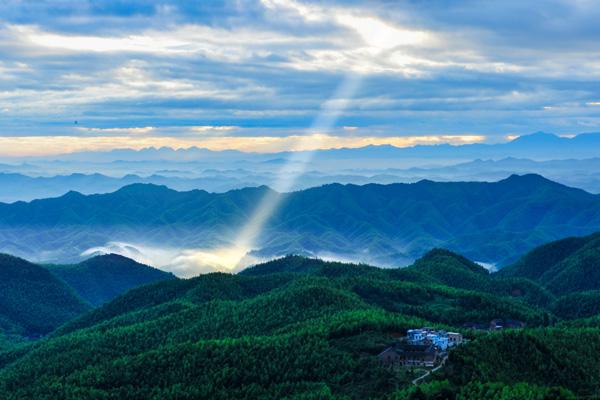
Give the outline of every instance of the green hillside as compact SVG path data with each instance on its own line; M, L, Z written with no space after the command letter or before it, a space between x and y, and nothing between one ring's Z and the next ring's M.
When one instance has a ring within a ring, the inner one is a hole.
M558 298L552 306L554 313L564 319L577 319L589 317L600 314L600 290L596 290L594 291L588 291L573 293Z
M111 300L130 289L147 284L174 278L172 274L138 263L128 258L114 254L96 256L78 264L64 265L46 265L48 269L74 289L79 295L93 305L97 306Z
M557 295L561 295L584 291L600 289L600 234L594 234L590 236L579 238L570 238L550 243L534 250L523 257L516 263L502 270L499 274L507 276L532 278Z
M522 382L544 386L561 386L569 388L583 396L598 396L600 380L600 359L596 356L600 350L600 333L599 329L581 328L548 328L520 331L510 331L482 336L467 346L461 346L450 354L449 367L445 369L444 376L457 385L462 385L473 381L486 382L501 382L511 384Z
M353 399L399 397L418 371L392 371L380 366L375 357L396 335L411 327L427 325L460 328L463 323L486 323L495 318L506 318L524 321L531 327L547 325L555 319L551 312L510 293L484 291L494 285L481 285L482 281L496 279L477 265L453 253L436 250L414 265L408 274L368 266L336 263L291 256L251 268L237 275L215 273L187 280L169 280L134 289L96 310L72 321L35 346L0 354L0 396L9 399L34 398L178 399L207 398L215 399L344 398ZM461 286L482 286L476 290L440 283L445 268L443 260L447 262L447 273L461 268L482 278ZM545 381L539 389L526 387L528 391L547 392ZM458 391L453 379L444 390ZM482 335L474 332L473 339Z
M522 258L531 262L526 265L521 262L501 273L492 273L463 256L444 249L434 249L405 269L383 269L361 264L347 264L291 255L252 267L237 274L213 273L186 280L168 279L134 288L93 310L68 321L45 338L32 343L18 344L8 338L0 341L0 398L13 399L291 399L497 399L573 399L577 396L600 395L600 364L598 360L600 316L598 291L572 289L567 295L544 283L547 271L538 271L547 259L571 272L572 256L581 252L592 258L596 235L547 245ZM443 367L416 386L410 382L424 372L418 368L388 369L378 363L377 355L408 328L427 326L462 332L470 341L451 352ZM523 324L525 328L496 331L474 330L488 327L497 319ZM109 257L128 266L132 261ZM87 264L87 274L99 273ZM96 257L92 262L107 261Z
M554 295L541 285L527 278L504 276L500 274L491 274L486 269L462 256L444 249L434 249L407 268L397 269L392 272L397 278L418 282L429 283L436 283L456 288L478 291L522 299L528 303L539 305L545 305L554 300Z
M45 269L22 259L0 253L0 332L22 335L43 335L53 330L60 325L89 310L90 306L86 303L68 286Z
M88 312L93 308L122 294L133 288L158 281L175 280L174 276L117 255L98 256L75 265L38 265L19 258L0 253L0 349L7 349L27 338L34 339L48 334L64 324Z

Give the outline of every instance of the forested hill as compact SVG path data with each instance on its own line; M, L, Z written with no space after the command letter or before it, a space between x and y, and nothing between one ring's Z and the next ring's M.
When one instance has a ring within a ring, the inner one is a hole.
M406 269L393 270L290 256L252 267L236 275L213 273L186 280L168 280L136 288L97 309L70 322L34 346L23 346L0 354L0 397L8 399L192 399L199 398L222 399L435 399L571 399L574 393L582 395L598 394L600 363L589 343L600 343L600 331L589 328L595 320L561 321L552 308L558 298L541 285L526 278L505 277L493 274L462 256L437 248ZM375 356L409 328L428 325L460 331L473 341L451 353L447 365L419 388L409 383L420 372L409 369L397 371L381 367ZM464 326L487 326L494 319L521 321L527 328L490 333L471 330Z
M595 234L585 237L572 237L550 243L535 249L524 256L513 265L507 267L501 271L501 275L505 276L524 277L532 279L542 284L556 294L561 295L590 290L600 290L600 234Z
M391 266L405 265L434 247L450 248L475 260L503 265L515 261L517 256L538 245L570 235L585 235L600 229L600 197L555 183L537 175L513 176L495 183L422 181L413 184L369 185L362 186L333 184L286 194L278 212L272 216L257 244L259 255L275 256L293 253L306 255L335 254L360 261ZM181 248L230 244L231 238L249 217L268 188L249 188L216 194L201 191L177 192L161 186L135 184L109 194L86 196L73 192L58 198L33 201L29 203L0 204L0 249L18 255L44 254L55 259L76 259L84 251L111 242L138 243L142 237L148 246L168 246Z
M142 285L175 278L172 274L138 263L131 259L115 254L108 254L94 257L78 264L56 265L50 265L46 266L52 273L59 277L75 290L79 295L93 305L97 306L113 299L131 289Z
M75 292L62 281L40 266L28 262L22 259L4 254L0 254L0 333L25 336L46 334L67 321L91 309Z
M52 265L46 266L35 264L14 256L0 254L0 349L3 345L3 339L10 337L17 340L27 337L36 337L48 334L64 323L91 310L95 306L112 299L135 287L163 280L175 279L173 275L135 262L122 256L114 255L98 256L76 265Z

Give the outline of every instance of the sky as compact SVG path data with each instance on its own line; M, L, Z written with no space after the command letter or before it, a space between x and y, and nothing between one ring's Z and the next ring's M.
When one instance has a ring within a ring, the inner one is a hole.
M482 0L379 0L360 1L242 0L203 1L133 0L1 0L0 5L0 155L42 155L77 151L169 146L273 152L282 150L362 146L375 143L408 146L415 144L497 142L538 130L564 135L600 131L600 3L593 0L486 1ZM345 103L332 127L326 133L315 129L314 119L328 109L331 100ZM361 82L348 98L330 100L333 93L349 76Z

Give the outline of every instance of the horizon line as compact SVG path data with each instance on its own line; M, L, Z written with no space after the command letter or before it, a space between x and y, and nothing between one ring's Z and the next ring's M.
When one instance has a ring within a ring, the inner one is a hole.
M312 149L294 149L276 148L270 151L250 150L232 147L217 148L191 143L187 145L180 143L176 145L151 145L142 147L128 146L117 147L79 148L67 152L27 153L20 154L8 153L0 154L0 158L11 159L35 159L68 156L87 153L108 154L123 151L128 151L139 153L146 151L152 151L169 150L174 152L181 151L204 151L214 153L224 153L231 152L240 154L259 155L294 153L300 153L310 151L355 150L370 148L384 148L405 149L427 147L448 146L457 148L476 144L491 146L511 143L519 139L539 135L545 135L551 137L566 139L573 139L583 135L589 135L600 134L596 132L585 132L574 134L563 135L538 131L532 133L520 135L508 135L504 137L505 141L487 142L488 136L482 135L431 135L409 136L373 137L355 137L358 145L339 145L323 143L323 147ZM54 138L67 140L88 139L94 139L66 136L24 136L22 137L0 137L0 142L10 139L18 141L31 141ZM152 137L158 140L171 139L168 137ZM397 143L402 140L406 140L406 146ZM251 141L254 137L240 137ZM367 139L374 139L375 143L369 143ZM337 136L327 136L328 139L335 139ZM285 140L290 137L282 137L277 139ZM366 139L368 143L362 143L359 141ZM100 137L101 138L110 139L115 137L109 137ZM239 137L230 137L232 141ZM256 137L257 142L262 137Z

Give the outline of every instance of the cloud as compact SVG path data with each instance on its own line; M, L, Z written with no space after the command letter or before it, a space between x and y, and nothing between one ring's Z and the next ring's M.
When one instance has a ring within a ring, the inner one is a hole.
M86 133L103 134L125 134L144 135L154 131L157 128L148 126L146 127L141 127L119 128L85 128L83 127L77 128L78 130Z
M206 125L204 126L193 126L189 128L192 131L198 133L206 134L207 133L215 133L222 134L225 132L233 131L239 129L239 127L233 126L216 126Z
M325 2L292 0L185 2L172 0L78 1L45 2L8 0L0 3L0 136L73 136L73 120L95 129L114 129L109 136L137 134L126 127L156 127L150 134L177 138L195 134L241 136L256 128L255 136L280 137L279 130L304 130L349 70L362 75L364 84L339 120L339 127L353 126L357 131L344 130L346 135L388 136L461 135L465 132L501 138L509 132L521 134L541 130L564 133L598 129L595 106L600 96L600 50L596 44L600 38L600 5L592 1L541 0L535 4L513 0L497 3L471 0L418 2L344 1ZM195 131L170 129L175 126L235 126L241 129ZM84 136L97 133L83 130L77 134Z
M244 254L238 255L227 249L204 249L163 247L155 244L147 244L124 242L109 242L104 245L90 248L81 253L81 257L90 257L101 254L118 254L132 259L138 262L172 273L181 278L190 278L202 274L214 272L234 272L266 260L266 259Z

